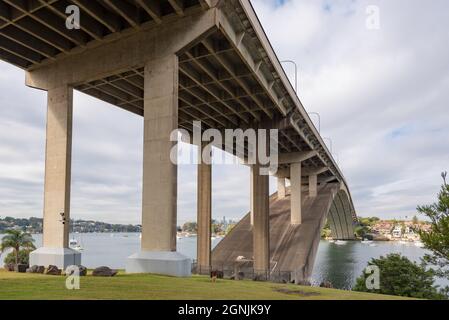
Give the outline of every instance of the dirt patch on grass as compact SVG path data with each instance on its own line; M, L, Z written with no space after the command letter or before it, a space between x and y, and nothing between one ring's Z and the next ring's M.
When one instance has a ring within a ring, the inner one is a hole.
M316 296L320 296L321 294L317 292L306 292L299 289L280 288L273 288L274 291L277 292L286 294L299 296L304 297Z

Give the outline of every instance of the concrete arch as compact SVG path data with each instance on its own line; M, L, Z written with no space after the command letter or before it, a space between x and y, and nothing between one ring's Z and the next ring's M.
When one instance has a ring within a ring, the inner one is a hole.
M327 216L331 230L331 235L334 239L343 240L350 240L354 239L354 226L355 212L351 197L346 187L342 186L336 193L333 199Z

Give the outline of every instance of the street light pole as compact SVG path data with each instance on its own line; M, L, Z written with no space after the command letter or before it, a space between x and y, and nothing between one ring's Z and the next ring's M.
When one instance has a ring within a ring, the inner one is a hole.
M320 134L321 132L321 118L319 113L317 112L310 112L309 115L316 115L318 119L318 130Z
M331 139L327 137L323 137L323 140L327 140L329 141L331 154L333 154L333 143Z
M295 69L295 92L299 91L298 90L298 68L296 62L292 60L284 60L279 62L284 63L290 63L294 65Z

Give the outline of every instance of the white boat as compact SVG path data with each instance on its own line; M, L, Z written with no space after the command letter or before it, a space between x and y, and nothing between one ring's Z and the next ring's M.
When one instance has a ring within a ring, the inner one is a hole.
M347 241L339 240L335 241L335 244L338 245L346 245L347 243Z
M329 243L335 243L335 240L334 239L330 239L329 241L328 239Z
M417 247L418 247L422 248L425 247L424 243L420 241L416 241L415 243L414 241L414 245Z
M76 239L73 238L69 240L69 247L75 250L79 251L83 251L83 247L80 245Z
M371 244L374 242L372 240L364 239L360 242L363 244Z
M369 244L370 247L376 247L378 246L374 243Z

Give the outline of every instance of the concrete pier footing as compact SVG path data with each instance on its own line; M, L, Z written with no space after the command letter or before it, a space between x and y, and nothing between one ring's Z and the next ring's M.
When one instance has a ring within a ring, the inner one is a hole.
M56 248L42 247L30 253L29 262L30 266L35 265L48 267L50 265L54 265L60 268L65 270L66 267L72 265L81 265L81 253L75 250L68 248Z
M128 257L126 264L126 273L148 273L161 274L180 277L187 277L191 275L191 259L177 252L140 251Z

